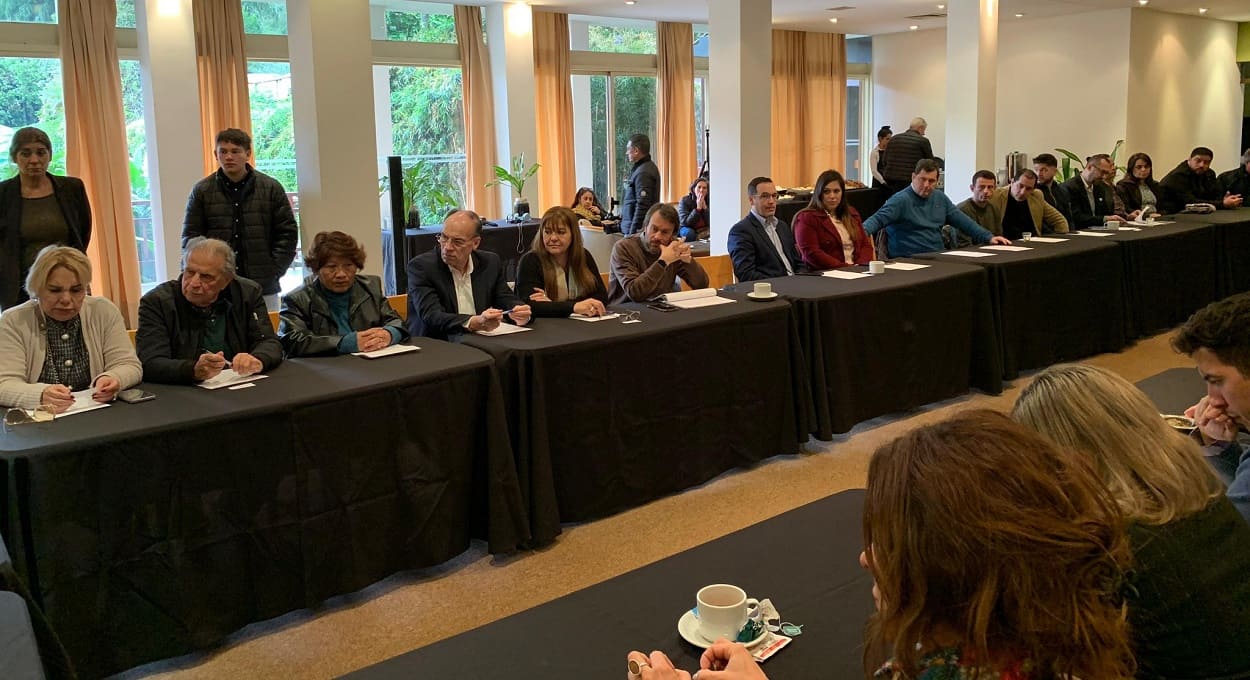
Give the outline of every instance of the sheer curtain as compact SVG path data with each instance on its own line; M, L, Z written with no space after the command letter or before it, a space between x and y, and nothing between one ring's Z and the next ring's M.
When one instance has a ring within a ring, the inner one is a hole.
M128 156L122 102L120 70L115 39L116 3L96 0L58 0L58 32L62 63L66 128L66 162L68 173L83 180L92 206L93 233L88 252L93 268L92 294L111 299L121 310L130 328L136 327L140 282L133 217L131 210Z
M576 172L573 139L573 107L572 102L569 24L567 14L536 11L533 14L533 29L537 143L540 186L535 216L554 206L571 204L576 188Z
M494 178L493 168L496 164L495 129L491 80L488 54L481 26L481 8L474 6L455 5L454 10L455 28L461 58L464 127L466 156L466 206L490 220L501 215L498 190L484 188L486 183Z
M846 78L845 39L844 35L778 30L774 30L772 60L772 137L771 174L778 184L785 186L810 186L821 171L832 168L845 174L845 120Z
M658 82L657 116L656 127L658 138L653 145L655 160L661 175L661 200L669 202L680 199L698 171L694 124L694 82L693 31L690 23L658 22L657 50Z
M214 172L217 167L214 144L216 133L227 128L236 128L251 131L250 107L242 9L239 0L193 0L193 18L195 31L205 175Z

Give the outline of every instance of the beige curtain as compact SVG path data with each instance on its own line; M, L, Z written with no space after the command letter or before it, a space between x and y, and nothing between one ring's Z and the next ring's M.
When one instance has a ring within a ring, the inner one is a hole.
M576 190L572 94L571 87L570 38L567 14L533 11L534 67L538 158L533 159L541 165L539 172L540 188L538 203L531 212L537 215L554 206L571 204Z
M227 128L237 128L247 131L251 130L250 108L242 10L239 0L193 0L193 17L195 30L205 174L213 173L218 166L214 155L215 137L218 132Z
M495 129L491 80L488 54L481 27L481 11L479 7L456 5L454 9L455 26L461 61L466 162L466 205L488 219L492 219L502 214L496 188L484 188L485 183L494 178L493 168L496 164Z
M772 143L771 174L778 184L785 186L805 186L813 183L820 172L833 168L845 174L845 118L846 76L845 39L844 35L777 30L773 30L772 110Z
M91 203L93 218L93 232L88 252L93 268L92 294L110 299L121 309L129 327L136 328L140 281L130 196L128 157L122 101L120 72L115 37L116 3L96 0L58 0L58 31L62 63L66 128L66 161L68 174L82 179Z
M657 114L656 129L658 138L653 145L653 152L661 177L661 200L668 202L675 201L687 192L690 183L698 172L694 124L694 69L692 24L687 23L658 22L657 50L658 82Z

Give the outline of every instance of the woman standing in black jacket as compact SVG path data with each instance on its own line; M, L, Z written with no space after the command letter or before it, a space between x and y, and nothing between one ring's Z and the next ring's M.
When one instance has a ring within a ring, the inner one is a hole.
M21 285L38 252L48 245L67 245L85 253L91 237L91 211L83 182L77 178L53 175L47 171L51 160L52 146L48 135L38 128L26 127L15 131L10 146L10 160L18 166L18 175L0 183L0 309L6 309L28 299Z

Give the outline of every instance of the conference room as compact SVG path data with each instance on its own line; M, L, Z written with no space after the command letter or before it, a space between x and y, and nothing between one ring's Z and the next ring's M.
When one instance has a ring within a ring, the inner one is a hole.
M831 9L796 0L666 3L583 0L465 6L404 0L116 0L64 0L0 10L0 66L10 101L0 132L35 126L49 137L47 175L81 179L91 206L89 296L108 299L134 331L142 298L181 275L189 191L223 167L216 134L233 127L250 133L249 169L280 184L299 229L291 265L273 275L279 301L319 273L304 257L320 232L343 231L364 249L360 274L379 278L389 304L405 321L413 311L407 262L436 250L448 210L468 207L485 219L475 251L498 259L511 284L525 255L540 245L547 210L579 207L583 186L594 196L577 232L608 286L639 166L649 156L659 179L655 199L690 217L692 254L714 289L669 297L677 310L628 301L590 319L535 317L517 333L407 339L386 356L297 356L226 389L142 382L148 401L117 403L45 422L14 412L0 440L2 582L22 597L27 661L48 677L485 677L622 673L630 650L665 652L681 670L695 671L707 640L691 628L697 590L731 583L775 609L778 629L747 639L770 678L863 675L864 625L873 610L873 577L859 566L864 490L873 451L899 436L976 408L1006 411L1037 372L1063 362L1091 363L1141 385L1166 414L1204 394L1192 361L1169 347L1173 330L1205 305L1249 289L1250 207L1163 216L1154 221L901 257L762 281L736 281L728 231L751 211L747 183L767 175L781 194L777 215L792 224L825 169L845 178L844 200L866 221L891 199L870 164L883 125L899 135L922 116L925 139L942 162L937 190L958 204L976 170L989 169L1005 187L1012 156L1060 155L1062 180L1077 177L1094 153L1149 153L1158 179L1206 146L1217 174L1245 163L1250 13L1233 1L1193 7L1178 0L1053 2L887 0ZM628 140L646 134L646 155Z

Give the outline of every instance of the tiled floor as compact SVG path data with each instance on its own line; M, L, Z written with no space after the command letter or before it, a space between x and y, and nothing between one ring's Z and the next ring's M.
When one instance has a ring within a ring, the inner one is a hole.
M999 398L977 394L936 404L919 411L867 422L832 443L812 441L804 454L775 458L748 470L730 472L702 486L599 521L567 528L557 542L547 549L504 558L491 558L480 544L452 562L435 569L397 575L366 590L331 601L316 611L302 611L246 628L217 650L148 665L122 675L127 678L320 678L337 676L534 606L665 557L830 494L864 485L867 461L875 447L913 427L967 408L1008 408L1027 377L1022 377ZM1122 353L1098 356L1087 361L1113 370L1133 382L1166 369L1192 365L1186 357L1172 353L1164 335L1140 342Z

